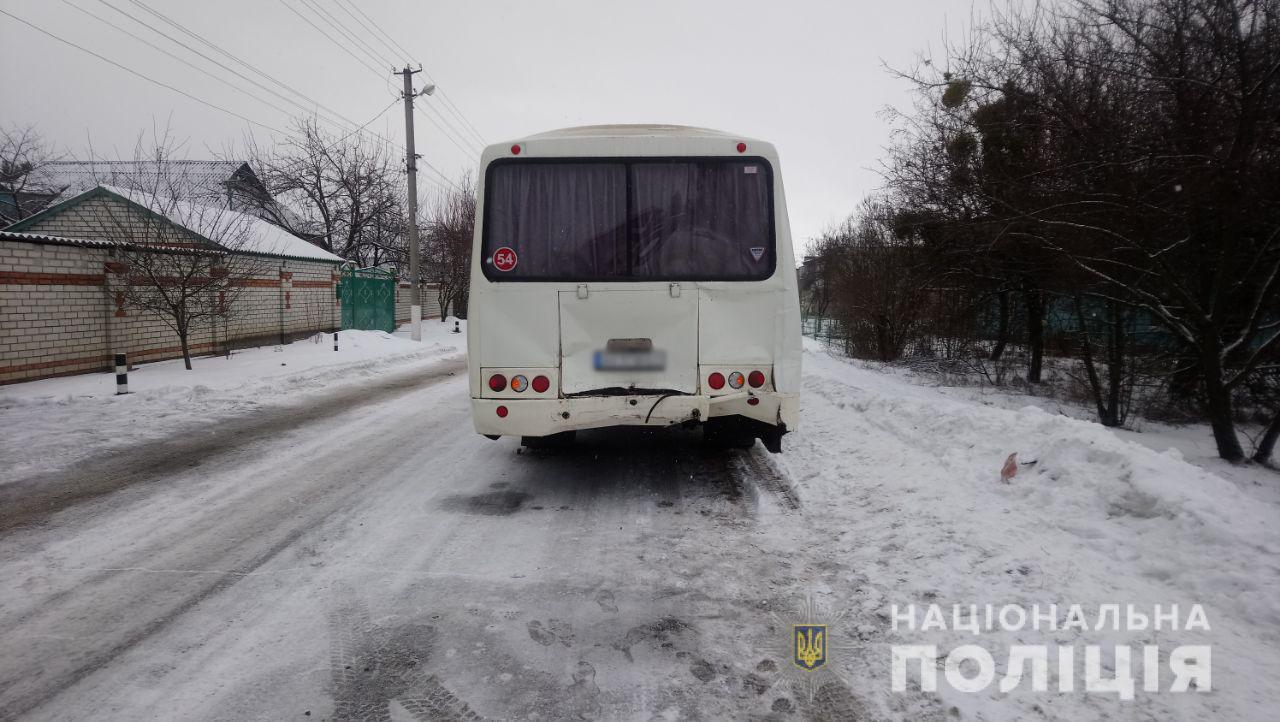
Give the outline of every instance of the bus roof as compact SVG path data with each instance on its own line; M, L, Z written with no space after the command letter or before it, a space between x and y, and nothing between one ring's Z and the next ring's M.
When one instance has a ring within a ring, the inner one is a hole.
M697 127L665 124L613 124L611 125L593 125L573 127L553 130L528 136L519 140L550 139L598 138L607 137L631 138L640 137L689 138L736 138L741 137L717 130Z
M487 146L482 156L482 166L500 158L523 154L535 157L566 157L648 155L692 156L721 155L731 156L735 149L745 144L752 154L776 159L776 152L771 144L749 137L732 135L722 131L696 127L665 124L618 124L582 126L553 130Z

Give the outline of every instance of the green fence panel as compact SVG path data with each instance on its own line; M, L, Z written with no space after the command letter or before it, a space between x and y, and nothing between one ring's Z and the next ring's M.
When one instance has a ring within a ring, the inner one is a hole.
M343 271L338 289L342 313L342 329L395 331L395 298L396 282L393 273L377 269L356 269L348 268Z

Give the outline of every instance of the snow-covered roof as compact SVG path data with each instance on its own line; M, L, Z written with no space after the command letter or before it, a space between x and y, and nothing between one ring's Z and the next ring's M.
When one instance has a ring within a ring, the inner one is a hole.
M203 160L130 161L72 161L52 161L35 169L27 176L27 187L31 190L39 190L50 193L62 193L62 198L70 198L101 185L129 188L145 191L160 186L184 199L204 202L227 201L229 191L228 184L252 182L245 161Z
M97 239L80 239L31 233L15 232L0 230L0 241L23 242L29 243L63 245L71 245L89 247L109 247L118 245L114 242Z
M156 199L155 195L103 184L102 189L131 201L203 237L242 252L341 263L343 259L256 216L238 211L179 200Z
M58 203L9 227L8 234L28 235L20 232L39 226L41 222L91 198L108 195L155 214L203 238L237 252L336 263L342 263L343 259L254 215L222 207L160 197L156 194L108 185L99 185ZM121 239L103 238L107 246L119 243Z

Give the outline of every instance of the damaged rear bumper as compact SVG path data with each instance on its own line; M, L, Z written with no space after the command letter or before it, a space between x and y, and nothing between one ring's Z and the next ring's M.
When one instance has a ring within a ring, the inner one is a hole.
M616 426L667 426L688 422L702 422L712 418L737 416L793 430L798 420L798 395L744 390L719 396L646 394L597 396L551 399L502 399L472 398L473 418L477 432L488 436L544 436L569 431ZM506 408L506 416L499 416L498 407Z

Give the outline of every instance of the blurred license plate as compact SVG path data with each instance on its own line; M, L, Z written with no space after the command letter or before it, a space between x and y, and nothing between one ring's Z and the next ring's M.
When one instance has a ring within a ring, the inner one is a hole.
M609 371L648 371L665 369L666 361L665 351L659 350L637 351L613 351L601 350L594 353L594 365L596 370Z

